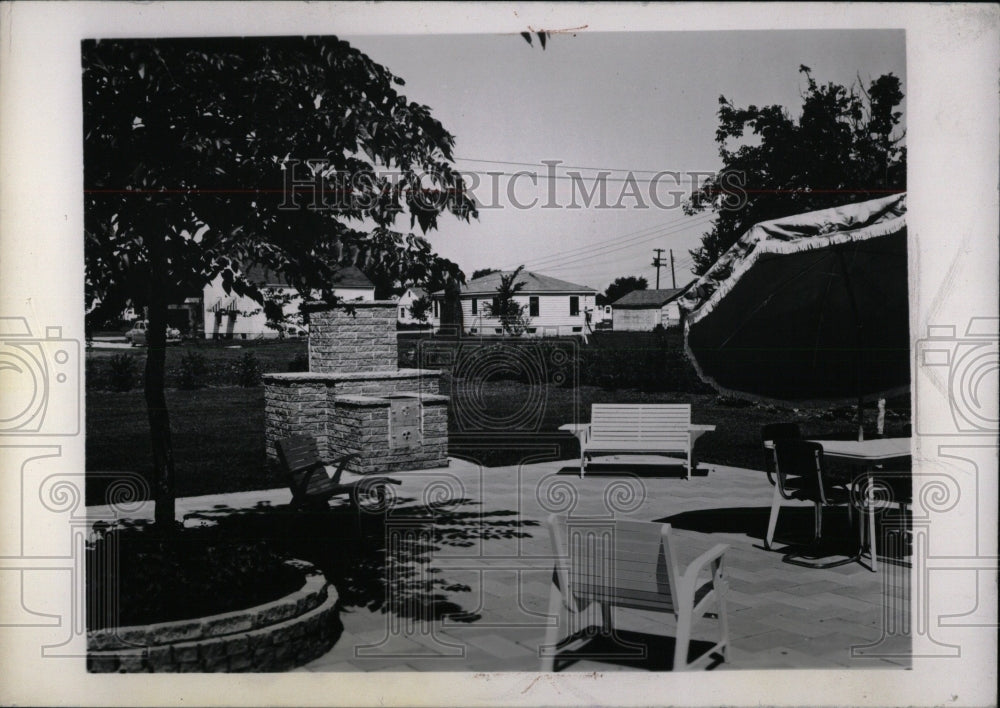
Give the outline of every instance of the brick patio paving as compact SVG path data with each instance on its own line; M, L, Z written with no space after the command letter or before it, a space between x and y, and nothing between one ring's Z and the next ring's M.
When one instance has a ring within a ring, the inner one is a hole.
M454 458L447 469L399 473L398 503L386 518L389 531L427 533L426 516L422 525L407 522L430 501L442 502L443 515L435 518L433 551L404 570L405 582L433 581L437 600L468 613L467 617L448 615L424 621L418 606L402 612L385 612L354 606L342 610L343 633L331 651L299 670L314 671L538 671L538 647L545 639L553 551L544 519L552 512L582 516L606 516L672 523L681 565L717 543L728 543L730 655L716 670L779 668L898 668L908 666L907 617L897 615L909 596L909 565L880 561L878 574L856 563L828 569L804 568L782 562L782 553L761 546L773 491L762 472L708 465L686 481L679 466L629 467L596 464L581 481L572 462L560 461L490 469ZM615 618L619 640L645 649L646 658L581 658L565 667L566 671L661 670L672 666L674 627L672 617L618 609ZM228 508L250 508L261 502L279 506L289 500L288 490L276 490L177 500L179 517L223 504ZM811 506L790 504L779 519L776 543L811 531ZM825 534L848 533L846 516L825 514ZM718 627L710 620L702 623L707 635L695 631L694 638L711 639ZM586 650L622 653L597 641Z

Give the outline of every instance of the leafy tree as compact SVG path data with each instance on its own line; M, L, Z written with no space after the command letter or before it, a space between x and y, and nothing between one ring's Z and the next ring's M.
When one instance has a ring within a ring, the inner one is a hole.
M497 288L497 295L489 306L490 316L500 319L504 333L516 335L521 335L530 324L530 319L526 312L526 306L515 299L516 294L522 290L526 285L525 281L517 281L524 267L523 264L509 274L501 275L501 281Z
M648 287L648 283L645 277L627 276L617 278L608 286L603 294L597 296L603 300L597 304L602 306L607 304L611 304L625 295L635 290L646 290Z
M283 274L304 298L326 287L338 267L351 262L363 267L376 263L432 268L429 245L413 228L428 232L445 212L467 221L477 211L452 163L454 139L424 106L409 102L396 90L404 81L336 37L253 38L84 41L82 48L84 116L85 278L87 302L109 312L119 311L126 301L148 309L149 329L144 382L152 445L157 524L174 524L174 465L163 385L167 306L185 292L200 289L220 274L225 288L263 303L263 293L240 275L240 269L257 264ZM395 230L396 218L408 216L410 233Z
M897 109L903 98L900 80L890 73L873 80L865 89L859 80L849 88L833 83L818 85L807 66L799 66L807 81L801 112L796 122L781 105L738 108L722 95L716 137L724 169L693 194L684 211L689 215L714 207L718 212L711 230L703 235L701 247L692 251L696 274L701 275L755 223L799 213L873 199L906 189L906 164L905 131L898 128L902 113ZM743 139L750 132L754 138Z
M500 272L499 269L489 268L485 268L483 269L479 269L474 271L470 279L474 279L495 273Z
M408 284L418 284L440 290L449 282L461 282L465 277L457 264L434 253L427 242L421 239L413 243L401 242L386 234L372 234L367 248L373 253L362 269L375 286L375 299L387 299L402 294Z
M413 319L419 322L428 322L433 305L431 299L426 296L421 296L413 301L410 307L410 314Z

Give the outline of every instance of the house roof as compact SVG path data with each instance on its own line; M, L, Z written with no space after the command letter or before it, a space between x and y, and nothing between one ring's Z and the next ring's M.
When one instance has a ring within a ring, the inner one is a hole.
M634 290L610 304L614 308L634 309L659 308L681 296L690 286L690 284L682 288L672 289Z
M522 271L515 282L524 282L524 287L519 290L519 294L588 294L596 292L593 288L561 280L550 276L528 271ZM498 271L469 281L461 286L460 296L495 295L500 284L502 276L510 274L514 271ZM437 291L435 295L443 294L444 291Z
M333 277L332 284L333 288L366 288L375 289L374 285L357 266L342 266ZM260 265L254 265L247 270L245 276L248 281L264 287L289 287L288 283L284 276Z
M409 287L408 290L413 293L414 299L419 299L428 295L427 291L422 288L413 286L415 287Z

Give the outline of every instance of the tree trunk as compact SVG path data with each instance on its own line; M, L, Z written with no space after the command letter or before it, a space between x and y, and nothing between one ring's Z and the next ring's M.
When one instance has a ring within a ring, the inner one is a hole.
M174 470L169 419L165 396L165 366L167 315L167 299L163 279L165 265L158 256L162 251L162 240L157 248L151 243L150 248L151 271L147 331L147 352L144 390L147 407L151 438L153 463L153 483L155 506L155 523L160 530L170 530L175 525L175 499Z

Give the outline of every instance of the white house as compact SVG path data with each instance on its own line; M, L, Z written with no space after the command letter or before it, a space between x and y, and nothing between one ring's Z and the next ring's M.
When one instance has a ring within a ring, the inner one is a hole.
M248 297L238 296L235 292L225 293L220 276L204 288L202 300L204 319L204 332L207 339L222 338L248 339L277 338L284 332L269 324L263 307ZM295 288L291 286L279 275L256 265L248 270L245 278L259 287L269 296L281 300L285 323L299 329L304 325L298 308L302 300ZM375 285L355 266L348 266L340 269L334 277L331 288L334 294L345 300L374 300Z
M618 331L651 331L658 325L672 327L680 325L680 313L678 300L690 285L683 288L652 290L634 290L612 303L613 330Z
M438 316L439 306L439 301L433 299L431 309L427 314L427 319L422 321L414 318L411 309L414 301L422 298L426 298L430 299L430 294L424 289L417 287L409 287L398 299L398 306L397 318L398 322L405 324L426 324L429 326L434 323L434 318Z
M522 304L529 321L524 334L531 336L586 335L592 331L596 292L593 288L572 283L534 272L522 271L516 282L524 282L524 286L513 299ZM511 271L492 273L469 281L461 286L459 297L462 315L462 330L470 335L493 336L504 334L500 318L491 316L491 307L497 297L502 275L509 275ZM433 293L436 303L444 298L444 291ZM435 327L440 325L439 315L434 318Z

